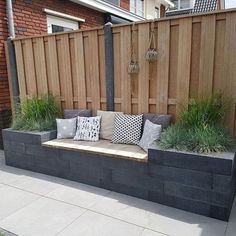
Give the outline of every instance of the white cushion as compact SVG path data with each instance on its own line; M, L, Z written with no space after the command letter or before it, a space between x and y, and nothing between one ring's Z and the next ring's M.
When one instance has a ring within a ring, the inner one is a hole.
M100 138L104 139L111 140L113 135L114 130L114 126L115 116L117 114L123 114L123 112L104 111L99 110L97 112L98 117L99 116L101 116L101 125L100 134Z
M101 117L99 116L95 116L97 117L78 117L77 120L77 127L76 134L74 138L74 140L79 140L94 141L98 141L99 139L100 123Z

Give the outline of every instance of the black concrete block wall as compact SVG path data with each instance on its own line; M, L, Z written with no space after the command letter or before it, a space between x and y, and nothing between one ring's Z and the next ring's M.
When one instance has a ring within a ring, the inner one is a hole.
M235 191L235 165L234 158L218 158L172 152L167 152L159 150L149 150L149 160L147 163L101 156L84 152L80 152L43 147L41 143L56 137L56 132L34 133L29 133L15 132L5 129L3 133L6 158L6 163L13 166L72 180L122 193L163 204L199 214L223 220L227 220L231 209Z

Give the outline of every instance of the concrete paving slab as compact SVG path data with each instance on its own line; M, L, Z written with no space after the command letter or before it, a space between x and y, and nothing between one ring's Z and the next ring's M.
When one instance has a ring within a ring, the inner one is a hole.
M13 214L1 221L0 222L0 227L21 236L50 236L55 235L63 229L70 224L82 214L86 211L78 207L67 204L46 198L41 198L36 201Z
M132 236L138 236L142 233L143 229L142 227L138 227L138 226L127 223L123 221L117 220L113 218L89 211L88 211L80 217L74 222L59 234L57 235L62 236L116 236L125 236L123 235Z

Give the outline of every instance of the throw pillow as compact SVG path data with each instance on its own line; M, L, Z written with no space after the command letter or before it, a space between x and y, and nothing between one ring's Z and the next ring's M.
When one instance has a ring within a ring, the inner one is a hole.
M139 143L139 146L145 150L147 152L149 147L153 144L153 142L159 139L160 139L161 131L162 131L162 127L161 125L153 124L151 121L147 120L146 121L144 127L144 129L142 137Z
M123 112L119 112L105 111L98 110L97 113L98 116L101 116L101 123L100 138L105 139L111 140L113 135L114 130L114 126L115 116L117 114L123 114Z
M116 114L115 118L114 129L114 133L111 141L114 143L134 144L138 144L140 139L141 134L142 120L142 115L128 115Z
M170 126L171 120L171 115L161 115L150 113L144 113L143 116L143 124L147 123L146 122L146 120L148 120L155 124L161 125L163 129L168 128L166 127Z
M79 116L84 117L91 117L92 115L92 110L84 109L65 109L64 112L64 118L68 119L70 118L74 118Z
M76 118L71 118L73 119L56 119L57 127L57 137L58 139L73 138L75 136L76 130Z
M99 139L100 123L101 117L99 116L95 116L97 117L78 117L77 120L77 129L76 134L74 138L74 140L78 140L93 141L98 141Z

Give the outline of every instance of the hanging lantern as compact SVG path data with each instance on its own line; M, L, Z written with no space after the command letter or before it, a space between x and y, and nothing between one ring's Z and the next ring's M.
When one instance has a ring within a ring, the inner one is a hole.
M128 73L132 74L136 74L139 73L139 66L137 62L131 61L129 64L128 69Z
M135 74L139 73L139 67L138 63L136 59L136 56L134 50L134 39L133 35L135 31L134 30L134 25L135 27L134 23L132 26L131 39L131 60L128 66L128 73L131 74Z
M154 28L154 22L152 22L151 27L151 34L149 42L149 47L146 53L146 60L151 61L156 61L158 58L158 53L156 47L155 35Z

